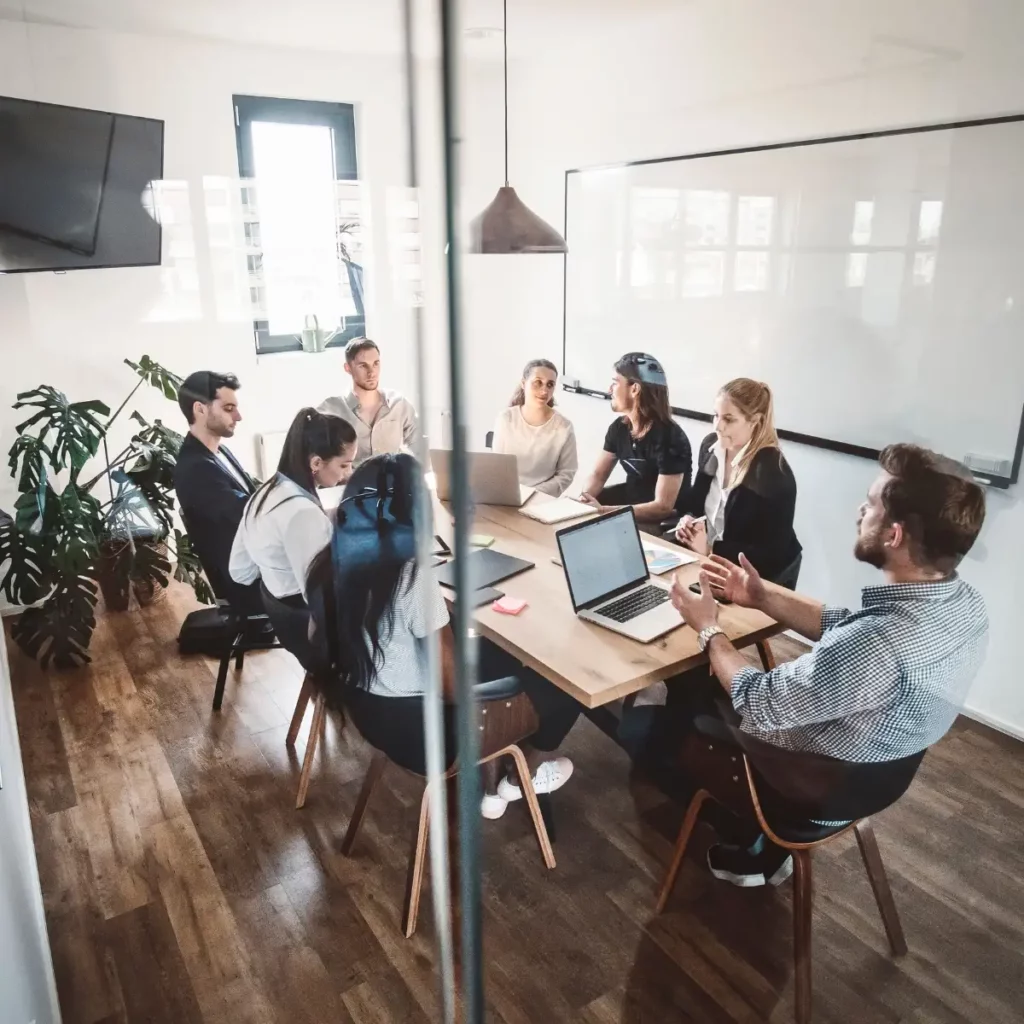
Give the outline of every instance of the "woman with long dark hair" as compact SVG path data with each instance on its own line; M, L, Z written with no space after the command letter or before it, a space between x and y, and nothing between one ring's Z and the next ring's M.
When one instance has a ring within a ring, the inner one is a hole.
M543 493L559 497L572 482L579 467L573 424L555 408L554 392L557 381L557 367L548 360L539 358L528 361L508 407L498 417L494 427L493 450L498 453L516 455L520 483Z
M439 632L442 656L446 765L455 761L453 639L445 599L431 570L420 570L415 559L417 507L424 485L422 471L412 456L391 454L373 457L359 467L348 484L329 545L314 561L309 572L307 591L313 622L312 642L329 668L319 681L329 706L344 707L367 741L397 763L422 775L426 769L423 727L423 697L428 683L425 644ZM568 780L574 768L568 758L551 756L574 725L580 709L573 699L485 639L477 637L479 677L482 681L516 675L533 703L541 723L526 752L538 794L556 791ZM483 812L487 817L501 817L508 803L521 798L520 787L507 777L498 784L498 792L484 797Z
M659 361L649 354L632 351L616 362L610 389L612 411L620 414L608 429L603 451L583 492L582 500L603 512L625 505L631 505L638 523L656 524L673 514L679 497L689 486L692 463L691 447L685 433L672 416L665 373ZM627 474L625 483L608 487L604 486L616 464L621 465Z
M249 584L260 578L270 595L302 608L308 569L313 559L330 541L332 526L316 490L341 485L350 478L356 450L356 435L352 426L340 417L322 413L312 408L303 408L296 416L287 432L276 474L259 488L247 503L233 543L229 567L232 578L238 583Z

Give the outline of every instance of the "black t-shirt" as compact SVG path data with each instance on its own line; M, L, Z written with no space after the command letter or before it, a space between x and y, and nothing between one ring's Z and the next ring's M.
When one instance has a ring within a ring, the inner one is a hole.
M690 443L678 422L654 423L641 438L632 438L629 421L618 417L609 427L605 439L604 450L614 455L626 472L626 481L623 486L627 504L643 504L654 500L658 476L683 475L682 488L686 489L689 483L692 466L692 457Z

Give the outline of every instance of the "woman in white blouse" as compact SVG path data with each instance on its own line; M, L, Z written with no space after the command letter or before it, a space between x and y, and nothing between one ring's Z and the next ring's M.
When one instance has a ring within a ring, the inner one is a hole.
M298 413L287 433L276 475L260 487L248 501L233 544L229 565L230 576L238 583L251 584L260 578L271 595L294 607L305 608L306 578L312 561L329 543L334 527L319 498L316 489L341 485L349 480L358 442L353 427L344 419L306 407Z
M516 455L520 483L546 494L560 496L572 482L578 469L576 442L572 423L554 408L554 391L557 380L557 367L546 359L533 359L525 366L522 379L512 397L509 407L500 414L495 424L493 446L494 452Z

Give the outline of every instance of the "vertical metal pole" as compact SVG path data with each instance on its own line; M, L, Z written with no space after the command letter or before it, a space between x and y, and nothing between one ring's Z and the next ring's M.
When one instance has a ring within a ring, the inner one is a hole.
M448 846L444 839L447 827L447 790L443 777L445 772L442 686L440 652L436 636L427 644L428 662L428 684L424 699L424 727L428 785L431 791L429 806L430 833L435 839L429 843L435 931L437 940L443 1023L454 1024L456 999L448 880L449 876ZM403 0L403 23L408 137L408 183L419 205L418 178L418 149L413 16L412 0ZM418 374L417 401L422 425L428 406L428 395L422 301L413 306L414 347ZM417 558L420 572L430 572L433 544L432 529L433 509L430 494L422 489L418 511ZM416 455L423 467L428 466L429 452L425 431L421 429L417 441Z
M462 930L462 973L467 1024L484 1024L484 1002L481 958L482 930L480 891L480 812L481 788L476 764L479 758L479 737L473 688L476 672L474 644L470 640L472 609L468 568L470 520L470 508L466 452L466 431L460 331L461 311L461 247L458 220L458 149L460 142L458 119L457 63L458 55L457 0L441 0L443 125L445 137L444 166L448 293L447 300L453 441L451 477L455 525L454 549L456 598L454 622L456 673L458 758L463 770L458 773L459 871Z

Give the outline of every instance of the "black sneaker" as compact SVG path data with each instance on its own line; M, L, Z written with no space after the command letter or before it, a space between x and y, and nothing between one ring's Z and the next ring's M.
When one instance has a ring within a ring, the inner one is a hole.
M792 858L786 850L773 844L767 843L759 853L719 844L709 848L707 857L710 870L715 877L740 887L758 887L768 884L777 886L791 876L793 869Z

